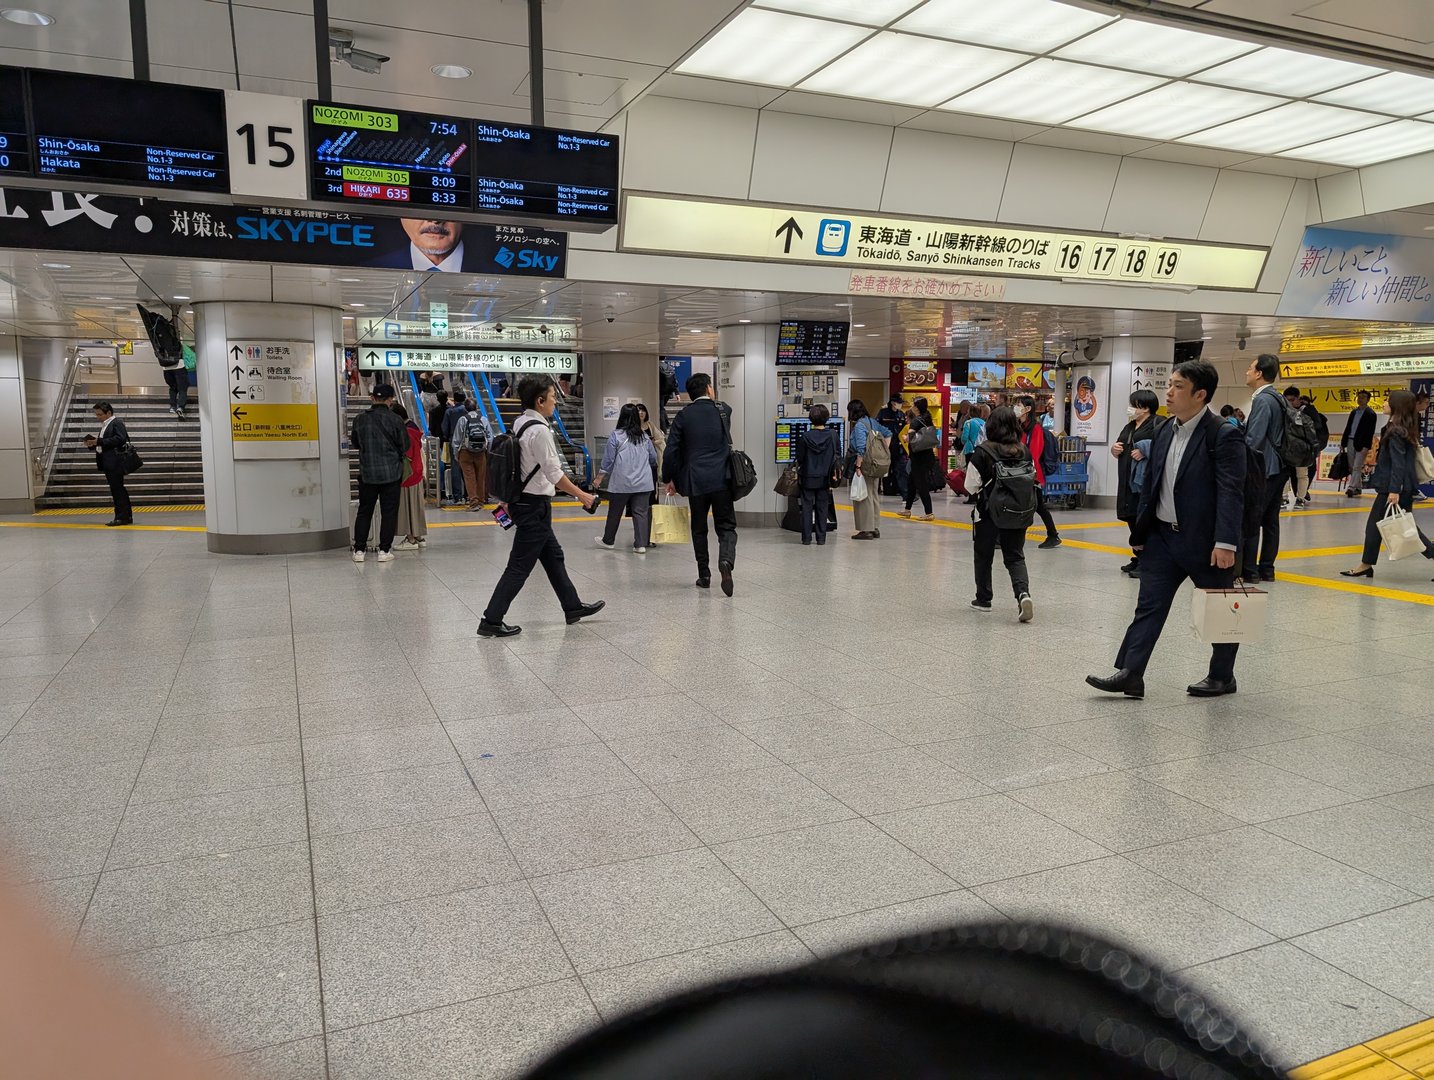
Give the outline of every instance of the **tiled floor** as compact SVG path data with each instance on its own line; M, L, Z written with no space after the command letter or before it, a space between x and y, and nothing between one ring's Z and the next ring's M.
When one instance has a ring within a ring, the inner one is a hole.
M1009 916L1067 920L1120 937L1218 995L1292 1065L1434 1015L1434 617L1429 563L1381 564L1374 586L1341 591L1288 580L1273 585L1272 638L1241 656L1239 696L1207 703L1185 696L1205 656L1176 608L1140 702L1098 696L1081 677L1108 668L1137 590L1116 572L1121 528L1070 529L1062 550L1029 551L1038 618L1024 627L1004 598L989 617L971 612L970 532L889 520L880 543L801 548L787 532L742 533L735 598L694 590L690 551L659 548L645 558L594 549L592 519L559 510L559 530L582 595L609 601L601 617L567 628L540 574L511 613L525 633L505 643L475 639L473 627L507 551L503 534L447 514L425 553L356 567L341 555L249 559L208 555L192 515L147 516L148 531L0 527L0 831L12 849L8 864L79 950L138 981L193 1020L216 1052L275 1080L509 1076L559 1041L656 994L735 972L798 962L863 941L937 924ZM1353 559L1363 519L1331 499L1328 512L1286 520L1284 573L1324 582ZM1064 518L1076 525L1110 520L1091 510Z

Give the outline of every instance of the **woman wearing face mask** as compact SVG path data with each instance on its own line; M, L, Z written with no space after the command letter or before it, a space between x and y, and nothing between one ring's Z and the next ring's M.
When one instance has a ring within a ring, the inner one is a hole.
M1130 394L1127 412L1128 421L1110 452L1118 461L1118 490L1116 512L1118 519L1132 527L1137 516L1145 466L1145 454L1136 444L1152 441L1156 428L1159 399L1153 391L1139 390ZM1133 553L1130 561L1120 570L1133 577L1139 577L1139 555Z

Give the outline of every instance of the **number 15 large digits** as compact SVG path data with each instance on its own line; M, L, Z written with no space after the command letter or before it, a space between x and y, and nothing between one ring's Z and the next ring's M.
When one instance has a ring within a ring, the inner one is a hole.
M268 149L279 151L280 156L277 160L271 155L268 161L269 165L276 168L286 168L295 161L295 151L290 143L280 138L281 135L293 135L293 128L286 126L270 125L266 128ZM247 158L250 165L257 164L256 132L254 123L248 123L237 129L237 133L245 137L247 146Z

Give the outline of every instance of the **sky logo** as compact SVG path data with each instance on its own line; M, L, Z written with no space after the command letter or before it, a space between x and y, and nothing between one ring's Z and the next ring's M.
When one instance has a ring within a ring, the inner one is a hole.
M494 257L494 261L505 269L511 268L516 259L516 254L510 249L505 246L500 248Z

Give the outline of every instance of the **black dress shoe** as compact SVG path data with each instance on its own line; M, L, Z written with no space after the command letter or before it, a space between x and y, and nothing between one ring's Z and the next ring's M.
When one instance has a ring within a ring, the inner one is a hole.
M1209 677L1187 687L1187 693L1192 696L1201 697L1214 697L1234 694L1238 688L1234 677L1227 681L1216 680Z
M132 519L121 519L115 518L105 523L108 527L133 525Z
M1144 695L1143 677L1127 669L1122 669L1109 677L1087 676L1085 681L1092 687L1108 693L1121 693L1128 697L1142 699Z
M584 618L595 614L604 608L605 601L600 600L595 602L583 605L576 610L566 612L566 621L568 625L575 624Z
M520 627L504 623L492 624L483 619L479 624L476 631L478 636L498 638L514 636L522 632Z
M698 578L695 583L695 587L702 589L710 589L710 576L704 575Z
M732 597L734 590L734 585L732 575L732 567L730 563L723 562L719 562L719 571L721 579L721 588L723 592L727 597Z
M1038 545L1038 549L1052 549L1057 548L1063 544L1062 538L1057 535L1051 535Z

